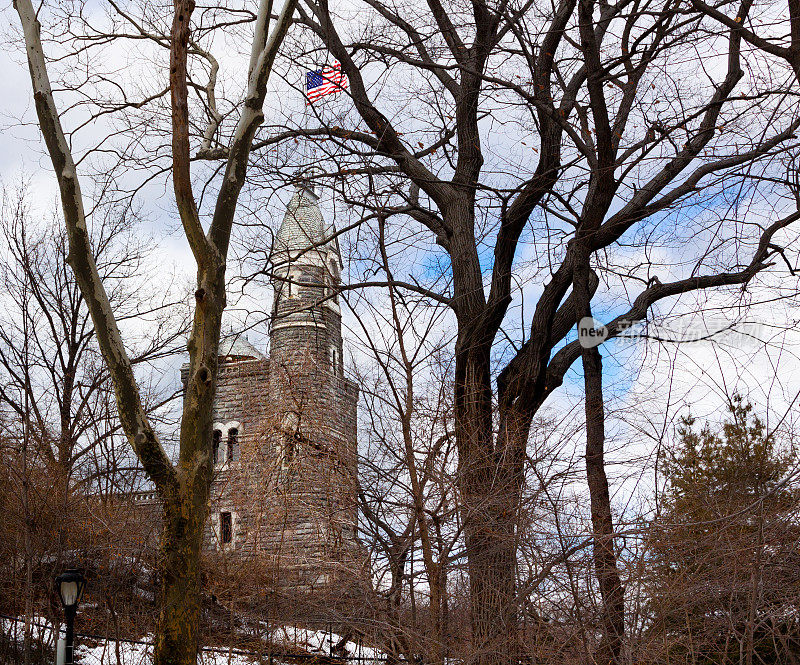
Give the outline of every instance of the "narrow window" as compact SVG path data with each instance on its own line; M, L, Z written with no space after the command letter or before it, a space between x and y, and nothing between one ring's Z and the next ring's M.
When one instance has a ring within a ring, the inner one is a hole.
M335 283L331 279L330 283L326 281L325 290L325 296L331 299L334 303L338 303L338 294Z
M292 298L299 296L299 288L297 282L300 276L297 272L288 272L286 278L287 297Z
M233 536L232 519L232 514L229 512L220 512L220 540L223 545L230 544L232 541Z
M239 433L237 428L231 428L228 430L227 447L227 456L226 458L228 462L239 460L239 446L238 437Z
M213 461L214 465L218 464L220 460L220 447L222 436L222 431L216 428L213 432Z
M299 432L292 434L285 434L283 437L283 441L281 449L281 466L284 471L290 470L296 458L297 452L297 444L302 438Z
M338 356L337 351L336 349L331 349L331 367L334 374L338 373L337 356Z
M336 285L338 278L338 271L336 261L331 259L330 264L331 288L331 293L333 302L338 304L338 291Z

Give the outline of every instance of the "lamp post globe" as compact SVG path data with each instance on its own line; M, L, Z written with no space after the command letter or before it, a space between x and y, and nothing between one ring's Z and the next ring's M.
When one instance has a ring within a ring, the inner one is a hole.
M77 569L70 569L56 577L55 581L58 594L64 609L66 628L64 659L64 665L74 665L74 620L80 600L86 584L85 577Z

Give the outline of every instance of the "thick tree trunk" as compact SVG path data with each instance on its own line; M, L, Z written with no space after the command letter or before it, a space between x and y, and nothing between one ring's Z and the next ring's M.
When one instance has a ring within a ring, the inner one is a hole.
M586 427L587 431L586 458L587 479L590 495L592 524L594 532L593 559L603 604L601 620L602 635L595 659L599 665L620 662L624 637L624 592L617 565L617 558L614 546L614 531L608 482L604 464L604 409L602 387L602 367L601 356L597 348L583 350L583 364L586 392Z
M159 570L161 577L159 613L154 665L195 665L200 645L199 633L201 605L200 581L202 544L213 470L211 449L212 431L212 412L218 366L218 348L222 315L226 304L224 266L199 273L193 329L188 345L190 361L181 425L181 441L178 465L178 482L174 491L163 492L163 520L160 549Z
M196 507L180 501L170 501L164 508L163 530L161 536L159 571L161 577L159 595L159 613L156 633L157 637L154 654L154 663L161 665L196 665L199 646L199 633L201 606L200 581L200 557L204 524L205 506Z
M516 513L512 498L516 494L503 480L504 474L499 473L492 437L492 407L488 353L473 350L457 352L455 398L457 443L459 447L459 480L463 501L464 527L470 585L471 628L475 662L481 665L496 665L516 662L517 628L516 591L516 559L515 536Z
M515 550L513 545L514 533L508 530L506 521L490 515L495 510L489 509L479 524L473 523L466 531L466 541L470 582L470 594L472 641L474 652L474 662L483 665L497 665L517 662L516 570Z

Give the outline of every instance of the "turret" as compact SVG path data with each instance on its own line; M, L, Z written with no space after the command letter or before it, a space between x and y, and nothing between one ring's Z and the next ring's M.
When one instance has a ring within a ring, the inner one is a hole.
M259 566L275 575L271 584L290 593L312 593L319 589L335 589L338 597L354 585L350 571L362 569L356 534L357 514L357 385L343 376L341 315L337 295L343 270L334 226L325 224L315 192L301 186L292 196L273 247L273 284L275 293L270 333L270 358L265 358L243 335L232 335L221 340L219 374L214 407L212 507L206 537L206 549L230 556L258 556Z
M275 292L271 333L271 356L274 361L286 361L306 350L319 366L328 365L331 373L342 376L342 355L341 318L338 297L342 269L341 256L334 226L325 224L316 195L310 187L302 186L297 188L288 206L281 226L276 236L273 254L274 267L272 281Z

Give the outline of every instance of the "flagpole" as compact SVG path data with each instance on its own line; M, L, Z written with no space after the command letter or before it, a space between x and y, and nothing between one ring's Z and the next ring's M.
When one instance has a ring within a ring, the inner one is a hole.
M316 143L311 136L306 136L306 150L304 154L306 179L307 184L312 192L316 194L316 186L313 178L314 174L317 156L317 148ZM310 121L313 117L316 121L317 115L321 115L321 111L315 109L313 105L316 100L313 101L307 98L305 121L307 122L306 131L310 130Z
M313 178L314 171L316 167L317 157L317 142L309 137L310 143L310 151L311 153L310 158L311 160L309 164L309 179ZM324 108L324 107L314 114L315 120L318 114L321 118ZM314 193L316 193L315 181L311 180L311 188Z
M313 179L314 167L314 163L316 159L316 146L308 134L311 128L311 119L317 117L312 107L313 103L309 98L308 93L308 82L307 75L304 75L304 106L302 123L301 128L303 132L303 147L301 153L301 163L298 170L302 185L309 188L313 193L315 190Z
M301 162L298 170L304 180L306 179L306 173L308 166L308 146L309 138L307 134L309 127L309 119L311 114L310 103L307 96L307 75L303 74L304 100L303 117L301 127L303 132L302 141Z

